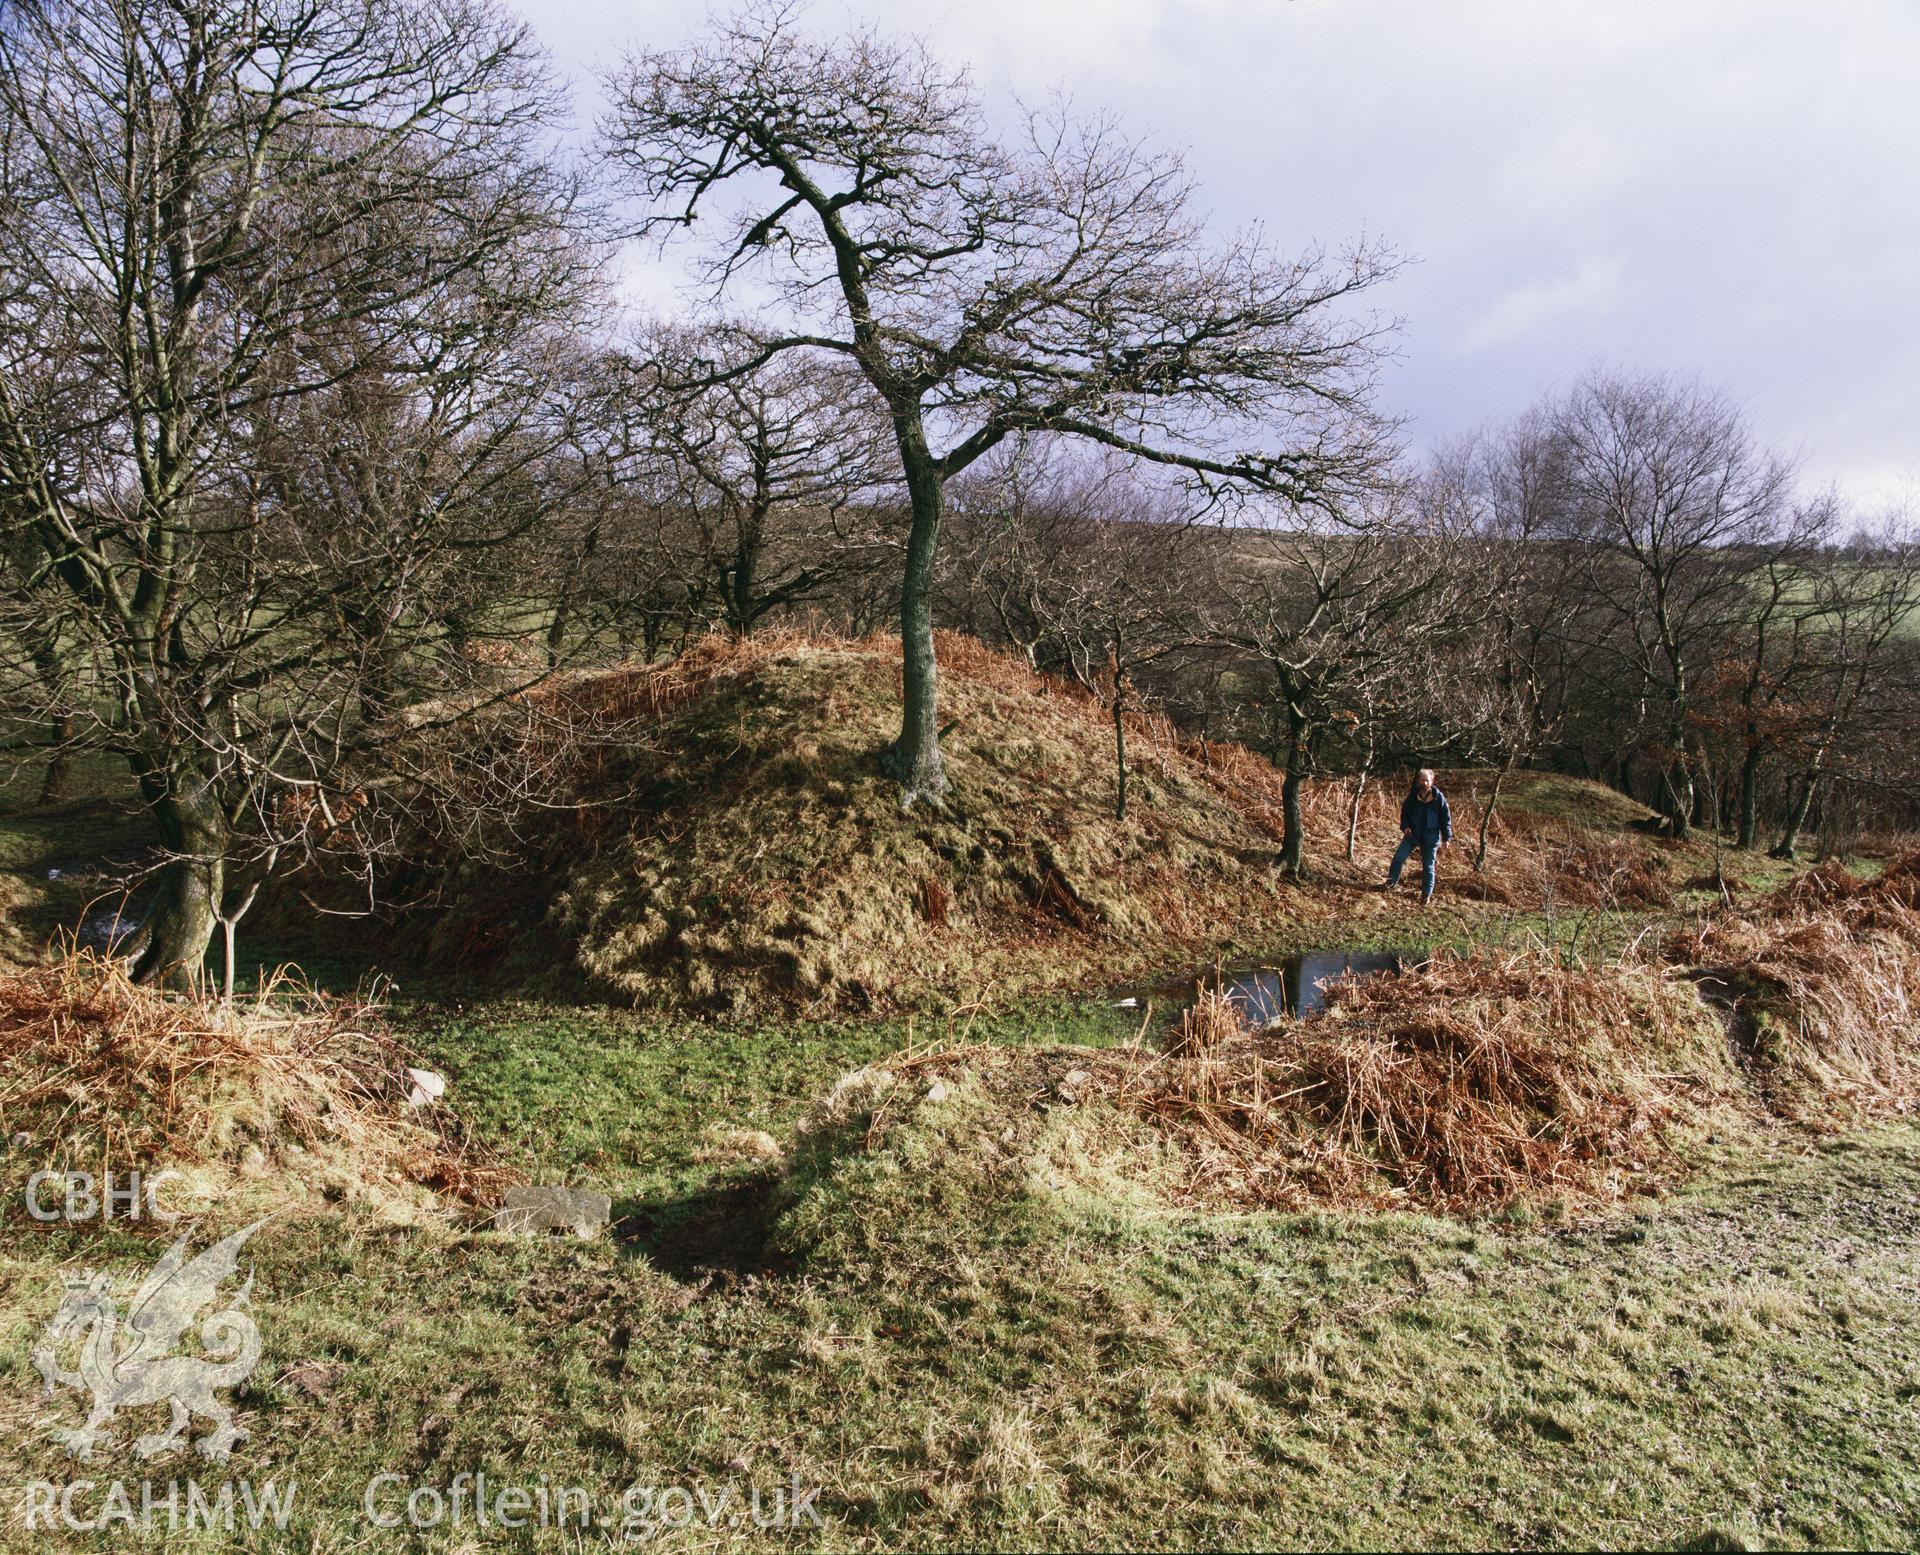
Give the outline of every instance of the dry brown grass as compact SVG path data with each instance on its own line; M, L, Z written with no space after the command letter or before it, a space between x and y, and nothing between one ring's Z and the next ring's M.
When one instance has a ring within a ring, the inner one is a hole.
M1446 1207L1483 1208L1544 1191L1616 1197L1654 1179L1643 1173L1668 1156L1675 1129L1733 1102L1740 1089L1715 1023L1690 989L1651 965L1574 971L1533 954L1442 956L1400 973L1331 984L1325 1013L1214 1042L1188 1041L1132 1073L1126 1095L1186 1148L1193 1193L1242 1203L1296 1207L1314 1201L1381 1204L1407 1197ZM1210 1039L1230 1009L1200 1018Z
M1703 990L1726 1008L1735 1040L1772 1106L1787 1115L1809 1118L1867 1110L1910 1110L1920 1098L1920 852L1896 860L1875 880L1863 881L1831 863L1802 874L1746 912L1718 912L1670 939L1663 953L1696 967Z
M409 1108L405 1070L413 1061L371 1002L326 998L279 982L233 1008L220 1008L135 986L117 965L82 952L62 962L0 975L0 1135L27 1137L23 1150L49 1167L149 1174L166 1166L262 1176L269 1166L314 1179L320 1187L375 1192L408 1182L478 1203L498 1197L513 1176L460 1135L441 1107Z
M1198 1068L1207 1066L1232 1044L1247 1039L1251 1031L1242 1004L1217 986L1211 988L1197 987L1195 1000L1184 1012L1168 1043L1167 1053L1176 1060L1190 1061Z

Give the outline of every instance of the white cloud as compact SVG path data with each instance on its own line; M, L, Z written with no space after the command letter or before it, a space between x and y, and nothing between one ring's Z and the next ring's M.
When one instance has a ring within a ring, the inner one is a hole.
M1532 281L1505 291L1494 303L1469 323L1461 338L1459 350L1471 354L1522 341L1570 319L1592 316L1618 301L1621 291L1621 266L1615 259L1597 258L1582 262L1573 273L1554 279Z

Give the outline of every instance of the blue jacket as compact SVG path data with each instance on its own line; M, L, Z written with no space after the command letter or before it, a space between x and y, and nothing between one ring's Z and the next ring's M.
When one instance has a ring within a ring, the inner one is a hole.
M1424 847L1452 841L1452 831L1450 809L1445 794L1435 785L1430 801L1422 802L1415 791L1410 791L1402 805L1401 822L1403 829L1411 831L1414 842Z

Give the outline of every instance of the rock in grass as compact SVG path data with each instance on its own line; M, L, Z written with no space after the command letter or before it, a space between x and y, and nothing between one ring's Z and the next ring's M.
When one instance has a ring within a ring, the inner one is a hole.
M438 1101L445 1093L446 1083L443 1077L436 1072L407 1066L405 1073L408 1089L407 1101L410 1106L419 1107Z
M508 1189L503 1206L494 1216L493 1228L507 1234L523 1235L551 1231L569 1231L581 1239L592 1239L608 1226L611 1216L610 1196L597 1191L549 1185L528 1185Z

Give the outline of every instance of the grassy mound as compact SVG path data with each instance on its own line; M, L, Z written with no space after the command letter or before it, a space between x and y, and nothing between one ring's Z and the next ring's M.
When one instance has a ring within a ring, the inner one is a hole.
M880 774L876 755L896 731L900 666L893 640L837 641L786 634L699 644L667 666L618 670L571 683L563 693L578 715L644 731L593 762L535 848L548 888L545 936L558 932L589 989L638 1002L742 1010L786 1003L821 1009L1056 987L1141 956L1210 955L1223 948L1222 925L1249 944L1300 911L1302 896L1271 875L1279 823L1277 774L1241 749L1187 744L1158 719L1132 719L1130 814L1116 821L1112 722L1098 703L964 637L941 634L944 743L953 790L946 808L901 810L898 787ZM504 922L476 933L474 913L454 908L442 930L446 952L512 937Z
M394 1203L411 1198L425 1204L422 1188L484 1203L504 1188L507 1177L451 1132L441 1107L410 1105L409 1056L367 1002L294 996L284 987L264 990L259 998L227 1010L160 994L131 984L117 966L82 955L66 962L0 975L0 1136L10 1141L10 1165L29 1162L28 1170L86 1171L103 1180L109 1173L177 1171L188 1180L187 1194L214 1195L242 1189Z
M1016 1048L982 1045L931 1054L901 1055L848 1073L809 1110L787 1154L773 1221L774 1244L787 1259L861 1278L971 1279L1003 1249L1058 1242L1062 1222L1089 1208L1104 1215L1117 1206L1164 1210L1175 1185L1163 1139L1118 1100L1134 1059L1127 1050L1076 1047Z
M1239 1011L1217 995L1195 1007L1166 1058L1144 1068L1128 1096L1184 1144L1194 1194L1249 1204L1299 1208L1310 1201L1384 1204L1407 1198L1444 1207L1484 1207L1543 1192L1616 1197L1741 1093L1717 1022L1691 987L1656 966L1568 967L1537 953L1440 955L1395 975L1346 979L1329 986L1325 1010L1254 1033L1239 1025Z
M1403 973L1335 984L1326 1011L1251 1032L1228 999L1202 999L1167 1049L979 1049L898 1059L849 1074L816 1106L788 1158L780 1236L788 1255L858 1268L934 1256L960 1222L989 1243L1058 1234L1058 1210L1074 1203L1097 1214L1331 1206L1484 1212L1530 1197L1599 1204L1663 1188L1707 1133L1756 1115L1716 1018L1688 983L1651 966L1598 972L1567 969L1535 956L1442 956Z
M1831 863L1798 877L1763 900L1751 914L1718 913L1667 944L1666 955L1696 965L1703 990L1728 1010L1735 1041L1775 1109L1807 1120L1837 1112L1910 1110L1920 1098L1920 852L1896 859L1873 880L1862 880Z
M450 865L425 895L445 905L430 946L431 965L549 975L564 967L587 992L644 1005L751 1012L783 1005L815 1011L974 1000L1065 988L1269 949L1319 923L1386 918L1399 906L1355 890L1380 879L1398 835L1399 779L1368 784L1359 799L1354 860L1343 856L1354 794L1348 782L1311 782L1304 797L1311 879L1299 886L1273 871L1282 829L1280 774L1244 747L1182 738L1162 718L1128 715L1129 809L1118 821L1112 715L1098 700L960 634L938 634L950 802L905 811L877 756L898 729L899 644L771 632L742 641L707 638L668 663L584 674L539 694L539 715L505 728L499 767L539 778L496 853L519 855L536 877L485 879L471 866ZM1523 910L1668 906L1675 886L1668 850L1644 836L1617 834L1645 812L1591 783L1532 775L1510 784L1482 872L1467 869L1487 776L1460 774L1453 800L1461 844L1442 867L1447 896Z
M1625 957L1587 967L1543 951L1439 953L1415 967L1331 984L1323 1011L1252 1030L1229 997L1203 994L1164 1049L981 1050L909 1057L857 1071L816 1107L789 1164L786 1227L794 1253L874 1265L937 1244L943 1223L992 1211L1003 1236L1068 1183L1110 1203L1257 1208L1414 1205L1469 1213L1539 1197L1592 1203L1665 1188L1713 1132L1761 1137L1774 1126L1913 1109L1920 1103L1920 853L1865 881L1833 869L1782 888L1747 912L1718 911L1667 942L1658 958Z

